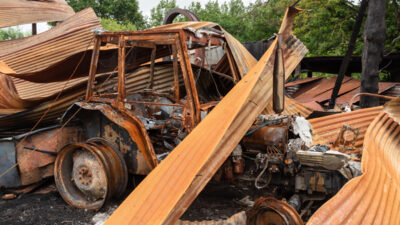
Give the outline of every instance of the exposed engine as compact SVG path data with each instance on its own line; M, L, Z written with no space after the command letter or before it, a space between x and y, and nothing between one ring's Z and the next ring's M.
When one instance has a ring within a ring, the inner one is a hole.
M225 179L239 186L256 189L262 192L262 195L284 200L295 209L306 220L321 204L337 193L344 184L350 179L360 175L360 163L352 160L349 155L336 151L332 151L328 145L312 145L312 132L310 124L302 117L277 116L273 117L260 116L233 152L231 157L214 177L218 180Z
M234 150L229 158L215 175L213 180L227 182L248 190L255 189L258 197L272 197L287 203L297 211L302 219L306 220L322 204L338 192L343 185L350 179L360 175L360 162L352 160L351 156L340 152L331 150L327 145L313 145L312 132L311 126L305 118L297 116L260 115L239 144ZM150 134L159 161L163 160L185 137L186 133L182 117L183 109L173 106L173 101L166 96L158 96L147 93L130 96L129 100L151 102L156 100L166 105L159 106L153 105L145 107L141 104L133 104L132 110L142 121ZM338 143L332 143L333 146L340 145L340 139Z

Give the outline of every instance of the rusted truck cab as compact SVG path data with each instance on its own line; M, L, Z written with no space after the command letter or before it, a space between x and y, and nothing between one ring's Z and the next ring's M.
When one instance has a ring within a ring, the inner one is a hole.
M76 103L67 110L62 119L64 123L75 121L84 128L86 141L68 144L60 151L56 160L54 173L57 187L64 199L70 204L78 207L96 209L100 208L106 199L123 193L126 188L129 174L147 175L164 158L169 154L235 84L239 79L237 67L222 31L214 29L176 29L168 28L133 32L104 32L95 36L87 89L85 99ZM115 65L114 72L99 75L98 67L99 57L105 47L118 49L118 54L109 56L110 65Z

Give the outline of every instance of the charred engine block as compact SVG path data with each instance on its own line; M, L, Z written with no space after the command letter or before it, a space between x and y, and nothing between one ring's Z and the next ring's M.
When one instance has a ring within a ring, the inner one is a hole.
M306 142L297 134L293 125L296 119L288 117L282 117L280 118L263 120L256 122L241 142L232 153L231 160L228 160L223 168L227 179L233 182L240 183L246 183L264 192L269 196L273 195L276 199L286 199L296 210L300 211L302 204L307 201L321 201L326 200L338 192L343 185L351 178L358 175L349 168L348 164L350 157L342 153L334 151L330 151L328 146L322 145L317 145L308 147ZM221 174L217 173L216 177L221 180Z

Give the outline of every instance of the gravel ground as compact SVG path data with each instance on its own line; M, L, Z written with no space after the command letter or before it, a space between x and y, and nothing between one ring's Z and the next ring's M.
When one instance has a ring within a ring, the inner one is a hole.
M105 221L106 217L111 214L114 209L120 204L121 200L117 201L115 200L106 204L103 208L98 211L80 209L72 207L66 204L50 182L50 193L40 194L35 193L20 195L16 198L11 200L0 200L0 225L17 225L21 224L28 225L33 225L42 224L40 225L67 224L79 225L88 224L101 224L101 221ZM223 183L217 184L209 184L180 219L192 221L214 220L227 218L238 212L246 209L247 207L236 202L246 196L242 190L234 186ZM3 190L0 192L0 196L8 192Z

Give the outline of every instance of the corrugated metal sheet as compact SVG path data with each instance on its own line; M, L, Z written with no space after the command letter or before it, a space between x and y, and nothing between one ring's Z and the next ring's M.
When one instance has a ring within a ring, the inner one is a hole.
M48 83L36 83L28 81L13 77L11 77L14 83L16 89L20 98L26 100L33 100L35 99L48 97L57 93L62 89L65 87L65 88L69 88L82 82L83 81L87 81L86 77L74 79L69 81L65 81Z
M196 29L194 30L201 29L207 27L213 27L217 28L220 26L217 24L212 22L200 21L190 21L186 22L175 23L154 27L146 30L158 30L177 29L192 28Z
M379 82L378 85L378 93L390 96L394 96L389 93L386 92L389 90L393 90L391 89L395 88L397 83L389 82ZM359 93L360 93L360 87L357 88L337 98L336 103L339 104L349 103L353 97L355 95ZM358 97L357 97L353 100L353 104L354 103L358 102L360 98Z
M386 113L395 121L399 123L400 123L400 97L397 98L385 104L384 109L385 113Z
M334 224L391 224L395 225L400 224L400 162L400 128L399 123L394 121L399 121L399 98L385 106L385 112L381 112L370 125L365 136L362 163L362 175L351 180L332 198L316 211L308 222L309 225Z
M297 101L305 105L314 110L319 111L323 110L323 106L327 106L332 94L332 91L336 81L336 76L328 79L315 78L311 78L301 79L291 83L284 85L287 87L298 86L293 90L291 92L291 96ZM361 80L348 77L344 77L344 79L339 92L336 101L337 104L342 104L349 103L353 96L360 93ZM392 89L398 83L388 82L379 82L379 89L378 93L380 94ZM358 96L354 101L354 104L360 100Z
M284 111L280 114L285 115L299 115L306 118L314 111L299 103L295 100L287 97L285 97L285 106ZM275 112L273 110L273 106L272 102L269 102L264 113L269 114L275 114Z
M173 66L169 63L160 63L155 65L154 70L154 77L152 90L154 90L160 93L171 91L171 87L173 87L174 80L173 73ZM126 79L125 86L127 93L136 93L145 89L146 89L149 82L150 72L150 65L146 65L140 67L133 72L126 74ZM108 80L102 87L98 92L103 92L107 90L111 90L116 87L118 82L117 77L112 77L114 78ZM183 85L183 78L180 69L178 75L180 79L180 84Z
M396 96L394 97L400 96L400 84L397 83L396 85L383 92L382 94L389 96Z
M17 91L10 77L3 75L0 74L0 114L6 114L15 113L21 111L27 107L31 106L33 105L26 102L19 98Z
M355 147L360 148L362 147L363 141L368 127L381 111L382 113L383 107L381 106L363 109L350 112L336 114L313 119L308 120L311 124L313 129L314 135L313 139L314 143L312 144L328 144L334 142L337 138L341 128L345 124L353 128L357 128L360 132L356 140Z
M235 59L239 72L241 76L242 77L252 68L256 65L257 61L247 50L241 43L230 34L224 30L224 34L228 44L232 52L232 54Z
M21 95L27 97L22 102L32 107L28 110L18 109L13 114L0 116L0 130L29 126L35 123L52 104L53 106L47 115L43 120L42 124L52 123L64 113L66 109L84 96L86 89L87 77L71 80L71 84L64 82L59 82L55 84L49 83L45 84L28 82L23 80L18 80L16 86L23 91ZM169 64L161 63L155 65L154 82L153 89L162 92L168 91L173 84L173 67ZM126 75L126 91L132 93L143 90L148 82L150 72L149 65L145 65ZM98 91L101 92L112 90L117 86L117 80L115 76L106 82ZM53 104L53 101L64 86L66 87L58 100ZM98 80L104 80L109 74L98 75ZM7 94L3 95L5 99L13 97ZM183 84L182 74L179 73L181 84ZM42 97L40 99L30 98L38 96ZM53 84L58 90L51 87ZM6 84L4 81L0 84ZM0 113L4 112L0 109ZM29 86L31 84L34 86Z
M230 34L221 28L218 24L211 22L202 22L204 21L199 22L189 21L191 22L186 22L169 24L156 27L149 29L150 30L176 29L181 29L194 28L195 30L207 28L213 28L222 31L227 42L232 52L233 56L238 67L239 72L242 77L257 63L257 61L240 42L236 39Z
M250 127L256 117L260 114L272 97L272 77L276 48L276 40L271 47L257 64L248 73L221 101L210 113L135 189L104 224L153 224L175 224L179 218L208 182L216 171L222 164ZM291 7L287 13L280 31L285 61L285 75L287 78L307 52L306 47L291 34L291 26L297 10Z
M77 13L58 25L48 31L24 39L23 43L14 44L13 40L0 42L0 61L2 65L0 68L0 72L9 75L31 81L38 82L47 82L65 80L72 74L60 74L56 77L45 74L35 74L35 72L43 70L76 54L87 50L91 45L93 38L93 34L91 30L101 26L96 15L92 9L88 8ZM76 64L63 65L74 68Z
M41 22L62 21L73 15L74 13L73 9L63 0L0 0L0 27L6 27L24 24L27 24Z

